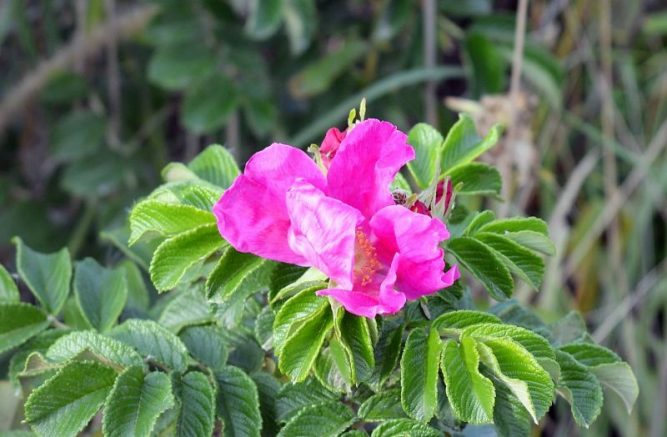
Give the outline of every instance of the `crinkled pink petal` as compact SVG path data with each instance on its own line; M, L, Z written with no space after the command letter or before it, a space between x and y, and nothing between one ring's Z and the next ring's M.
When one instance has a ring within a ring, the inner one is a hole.
M358 224L365 220L360 212L354 208L336 199L325 196L323 192L306 181L296 181L287 194L287 210L292 224L289 235L289 245L294 252L303 256L310 264L323 272L329 277L336 281L337 285L344 288L351 288L353 281L353 270L355 258L355 232Z
M458 270L443 272L445 265L443 257L443 251L439 246L441 242L450 236L443 223L436 219L409 210L399 205L393 205L382 209L372 217L369 224L373 234L377 240L375 244L380 258L386 258L389 254L398 253L400 258L397 270L397 287L410 301L426 295L430 294L449 286L453 283L452 277Z
M383 207L394 204L390 189L390 185L400 168L415 157L414 149L407 143L407 136L390 123L372 119L357 123L341 143L329 169L327 177L328 185L327 194L357 208L368 218Z
M307 265L306 259L301 255L294 253L288 245L288 232L290 223L285 202L287 191L297 178L305 180L321 190L327 185L324 176L307 154L299 149L281 144L275 144L255 154L246 165L244 173L237 178L230 188L225 191L213 209L220 233L234 248L242 252L248 252L268 259L302 265Z
M340 303L349 312L356 315L365 317L372 318L379 314L393 314L399 311L404 305L406 301L406 297L401 293L394 290L394 284L396 280L396 270L398 266L398 255L392 263L386 276L382 282L379 291L365 291L338 289L327 289L321 290L316 293L319 296L330 296Z

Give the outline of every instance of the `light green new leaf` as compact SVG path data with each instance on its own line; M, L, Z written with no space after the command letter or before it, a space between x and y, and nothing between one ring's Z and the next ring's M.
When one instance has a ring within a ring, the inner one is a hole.
M191 267L207 258L226 244L220 236L215 223L198 227L165 240L155 251L149 268L151 279L158 291L166 291L175 287Z
M414 180L421 189L429 187L433 181L439 174L438 159L442 152L443 142L443 137L435 128L425 123L419 123L412 128L408 133L408 143L414 148L416 156L414 160L408 162L407 167Z
M18 274L48 313L56 315L61 311L69 293L72 270L70 255L66 247L53 254L43 254L30 249L20 238L16 237L11 241L16 245L16 259Z
M258 393L254 381L241 370L232 366L227 366L215 371L215 377L218 385L217 408L217 413L223 420L223 436L228 437L247 437L260 436L260 431L262 427L262 420L259 407Z
M512 217L514 218L500 219L486 224L479 229L480 232L491 232L500 234L504 234L525 231L530 231L538 233L545 236L548 236L548 225L542 220L535 217Z
M209 276L206 282L206 288L209 297L215 297L222 302L226 302L243 300L254 293L269 285L272 271L276 266L275 262L247 253L240 253L229 246L225 251Z
M442 437L442 432L430 427L423 423L409 419L396 419L384 422L374 429L370 437L403 437L407 436L414 437Z
M46 352L46 357L50 360L56 362L65 362L80 355L85 352L89 352L99 360L114 367L139 366L143 364L143 359L133 348L119 341L109 337L104 336L93 331L75 331L59 338L50 346Z
M150 357L162 365L174 370L181 371L185 370L188 360L188 355L186 347L180 339L173 333L157 323L150 320L146 320L131 319L114 328L110 333L110 336L134 348L143 356Z
M175 389L177 396L180 400L181 407L176 428L176 435L180 437L189 437L212 436L215 422L216 393L208 378L202 373L198 371L194 371L186 374L176 385Z
M117 375L115 371L98 363L90 362L71 362L43 384L31 393L25 404L25 414L26 420L35 432L43 436L73 437L77 435L97 412L102 405L113 385Z
M555 354L548 340L533 331L517 326L498 323L480 323L464 328L462 335L478 338L482 341L487 338L510 339L520 345L536 358L555 360Z
M479 228L488 223L492 222L495 218L495 212L488 210L484 210L486 211L476 212L475 214L465 228L462 235L467 236L474 235L479 229Z
M20 299L20 295L16 284L8 271L0 264L0 301L11 302L18 302Z
M473 424L492 423L495 400L495 391L493 382L481 374L479 370L480 359L475 340L469 337L461 337L461 344L449 339L444 345L442 353L441 366L446 386L447 397L456 416L461 420Z
M441 344L437 330L431 329L428 334L424 328L419 328L412 331L408 337L400 363L401 373L401 402L404 410L412 417L418 420L427 421L433 417L437 403L437 383L440 364Z
M304 408L295 416L287 422L287 423L277 436L281 437L304 436L313 436L317 435L326 436L337 436L351 425L355 419L355 415L349 408L338 401L325 402L327 403L311 405Z
M172 392L170 379L165 373L153 372L145 375L142 367L135 366L127 368L117 379L105 403L103 426L104 435L110 437L129 437L150 435L160 414L173 406L175 401Z
M237 107L239 103L239 95L233 82L224 73L212 73L211 75L195 84L186 92L181 114L184 126L189 130L197 134L209 133L223 126Z
M519 400L530 414L535 424L545 414L553 402L554 385L548 372L541 367L533 355L517 343L509 339L486 339L482 342L476 342L481 361L491 369L495 377L504 383Z
M75 270L74 289L77 302L81 309L84 317L91 327L101 332L105 332L115 324L125 305L128 293L127 286L123 270L104 268L91 258L87 258L76 264Z
M209 146L195 157L188 165L188 168L194 172L199 178L216 186L225 189L231 185L240 173L238 166L234 158L226 148L218 144L214 144Z
M167 182L159 187L150 194L148 199L164 203L171 203L188 205L210 213L214 205L219 199L223 191L222 189L207 182L202 180L192 171L186 166L180 163L171 163L166 166L162 173L163 177Z
M556 250L553 241L547 236L538 232L526 230L524 231L513 232L504 234L505 237L508 238L526 248L548 256L554 256Z
M281 371L290 377L293 382L302 381L307 377L318 355L326 337L333 326L333 321L331 313L328 306L324 306L312 317L307 320L288 335L280 354L279 367Z
M573 417L579 425L588 428L597 417L601 411L603 403L603 395L601 385L594 375L583 365L577 362L572 356L557 349L556 354L557 361L560 366L560 377L558 383L558 390L570 404Z
M20 345L47 328L49 324L46 314L39 309L29 304L17 302L0 302L0 354L10 349Z
M194 206L174 203L167 203L151 199L147 199L135 205L130 214L129 218L131 233L128 244L132 245L145 235L150 234L158 235L164 237L172 236L198 227L204 225L214 223L215 219L212 213L208 211L204 211Z
M459 310L444 313L434 320L432 324L432 329L439 330L453 330L460 331L469 326L480 324L501 324L502 322L499 318L492 314L480 311L468 310Z
M482 163L472 162L464 165L457 166L447 173L451 180L454 187L461 184L460 188L456 191L456 195L478 195L483 194L490 195L492 194L499 195L502 187L502 180L499 171L494 167Z
M462 266L475 276L484 286L491 296L498 301L503 301L512 295L514 287L514 282L508 269L501 260L490 247L476 239L469 237L459 237L449 241L447 245L448 252L452 254Z
M510 239L502 235L488 232L477 232L474 237L494 250L496 255L508 266L511 271L520 277L531 286L538 291L544 275L545 267L543 259L532 251L527 249Z
M220 369L226 364L228 356L228 350L219 327L212 325L206 326L194 326L184 329L180 334L181 339L194 359L214 370Z
M476 130L474 123L471 117L465 114L460 114L459 119L452 127L448 133L444 141L441 163L441 167L445 174L453 170L456 166L468 163L487 151L495 145L501 136L501 125L494 125L489 132L484 138L480 137Z

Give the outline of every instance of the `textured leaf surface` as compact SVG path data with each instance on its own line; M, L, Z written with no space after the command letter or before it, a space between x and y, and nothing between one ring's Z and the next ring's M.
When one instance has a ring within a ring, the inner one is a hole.
M474 236L479 240L494 250L498 256L502 259L512 272L519 276L536 290L540 287L544 275L545 267L544 262L540 256L509 238L493 233L479 232Z
M373 430L371 437L403 437L407 436L414 437L441 437L441 432L420 422L409 419L396 419L394 420L386 421Z
M72 270L70 255L66 247L53 254L43 254L33 250L23 243L20 238L13 238L13 242L16 246L16 259L18 274L48 313L57 315L63 307L69 293Z
M440 363L441 343L437 330L431 330L428 334L424 328L419 328L412 331L408 337L401 361L401 402L404 409L411 417L423 421L427 421L434 415L437 404L437 383Z
M360 317L346 312L340 322L340 329L342 340L351 354L352 367L354 370L354 376L353 381L364 382L370 377L375 365L375 360L372 342L369 329L365 317Z
M64 437L77 435L101 407L117 376L115 371L98 363L88 362L73 362L61 369L58 373L32 392L25 404L25 412L26 420L37 433L44 436L53 436Z
M173 370L183 371L187 364L188 356L186 347L180 339L174 334L165 328L155 322L148 320L144 320L130 319L112 330L110 334L112 337L134 348L143 356L150 357L159 363Z
M103 420L103 428L105 436L114 437L126 436L128 437L150 435L160 414L174 405L174 399L171 388L171 381L166 374L159 372L152 372L146 375L141 367L135 366L128 368L117 378L105 404L105 412Z
M602 364L589 368L603 386L607 387L620 397L629 413L631 412L639 394L639 387L635 376L630 366L624 362Z
M424 123L419 123L412 128L408 134L408 143L414 148L416 156L414 160L408 163L407 167L418 186L422 189L427 188L436 177L438 158L442 151L443 141L442 135L433 127Z
M502 180L499 171L495 168L489 165L475 162L470 163L458 166L448 173L451 179L453 186L461 185L457 191L457 195L499 194L502 187Z
M270 260L264 259L248 253L240 253L230 247L226 249L206 282L206 287L209 296L215 296L217 300L225 302L243 299L269 285L272 271L276 264Z
M20 298L19 292L16 284L14 280L8 271L0 264L0 301L13 302L18 302Z
M375 394L362 403L357 414L365 421L370 422L387 420L405 417L405 413L401 407L400 398L400 390L393 389Z
M314 293L324 287L320 284L312 286L308 286L304 288L297 294L286 301L279 309L274 320L273 331L273 338L276 354L280 355L283 346L292 328L317 315L327 304L327 300L317 296Z
M131 347L117 340L96 333L92 331L76 331L59 338L49 348L46 353L46 357L50 360L57 362L65 362L75 357L85 351L89 351L100 359L117 365L124 366L143 365L143 358Z
M296 383L289 383L283 386L277 396L276 405L279 420L283 421L287 421L299 412L303 408L309 405L321 403L333 400L337 398L337 394L330 392L315 379L311 378L302 382Z
M459 119L450 130L444 140L443 153L441 163L441 168L446 172L458 165L465 164L472 161L495 145L500 137L501 129L499 125L493 126L487 135L483 138L479 136L473 121L471 117L462 113Z
M485 312L470 310L458 310L444 313L433 321L432 328L438 330L443 329L460 331L469 326L480 324L500 324L502 323L500 319L494 315Z
M91 258L87 258L76 264L74 286L76 298L84 317L91 326L97 330L103 332L109 329L115 324L125 305L128 293L126 280L123 271L104 268Z
M215 414L216 396L214 389L207 377L203 373L195 371L187 374L182 378L177 386L177 394L181 404L181 408L177 424L176 433L179 437L188 437L209 436L213 434Z
M218 144L214 144L209 146L191 161L188 166L199 178L221 188L229 188L240 172L238 166L234 158L226 148Z
M338 435L354 422L355 418L355 414L346 406L337 401L333 401L327 403L311 405L303 409L285 425L277 436L283 437L320 435L333 436Z
M159 324L168 328L174 332L178 332L186 326L197 325L213 321L214 317L209 304L204 295L203 287L191 287L183 291L166 305L158 320Z
M259 436L262 425L257 389L253 380L241 370L232 366L226 366L214 373L218 384L217 413L223 420L223 436L228 437L246 437Z
M130 214L129 218L131 233L128 244L132 245L145 235L150 234L166 237L176 235L203 225L213 223L215 219L211 212L204 211L194 206L175 203L167 203L150 199L141 202L134 206Z
M570 355L561 351L556 351L556 357L560 367L560 377L558 383L558 389L565 399L570 403L573 416L578 425L588 428L592 422L596 419L600 412L603 404L603 394L601 386L596 377L583 365L579 363Z
M190 353L196 360L214 370L222 368L226 363L228 355L227 347L219 327L213 325L208 326L198 326L188 327L180 333L180 337Z
M4 302L0 301L0 354L12 348L20 345L47 328L49 324L46 314L39 309L31 305L17 302Z

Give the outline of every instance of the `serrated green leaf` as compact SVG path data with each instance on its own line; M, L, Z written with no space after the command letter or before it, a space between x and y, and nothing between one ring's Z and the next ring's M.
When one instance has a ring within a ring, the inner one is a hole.
M127 345L116 340L99 334L93 331L76 331L59 338L49 347L46 353L46 357L50 360L56 362L65 362L81 354L87 350L104 362L112 363L121 366L126 366L143 365L143 358L133 349Z
M228 356L228 350L221 332L217 326L212 325L206 326L194 326L184 329L180 334L181 339L194 359L214 370L220 369L226 364Z
M520 345L536 358L544 358L554 360L555 356L554 351L549 343L547 339L532 331L518 326L508 325L500 323L480 323L466 327L463 331L462 335L474 337L483 340L489 338L497 338L499 339L508 338Z
M500 324L503 322L495 315L484 312L471 310L458 310L445 313L434 320L432 324L432 329L439 330L455 330L460 331L469 326L480 324Z
M525 436L529 435L532 427L532 417L519 400L505 384L501 383L495 384L496 394L496 398L494 412L494 424L499 436L506 437Z
M150 299L144 278L141 271L135 262L129 259L123 259L116 268L122 271L126 281L127 287L127 304L128 308L144 311L148 310Z
M265 0L259 1L253 3L250 10L250 14L244 26L244 31L252 38L260 40L267 38L276 32L280 25L282 17L282 0Z
M603 364L609 364L619 362L621 361L620 357L614 352L602 346L596 344L580 342L581 343L572 343L560 347L561 350L569 354L584 366L591 367L597 366Z
M408 169L414 180L421 189L429 187L439 172L436 168L439 156L442 152L443 144L443 137L435 128L425 123L419 123L412 128L408 133L408 143L414 148L416 157L407 164Z
M454 187L461 186L456 191L456 195L499 195L502 187L502 181L500 173L497 169L487 164L473 162L457 166L447 173L451 180Z
M110 336L134 348L143 356L149 357L162 365L174 370L181 371L185 370L188 359L187 349L181 340L174 334L154 321L146 320L131 319L114 328L110 333Z
M194 172L200 179L208 182L218 187L225 189L231 185L240 173L239 168L234 158L226 148L218 144L212 144L200 153L188 164L188 168Z
M479 241L470 237L459 237L449 241L447 245L448 252L452 254L460 263L464 267L478 279L493 298L499 301L503 301L512 295L514 287L514 283L509 271L490 247Z
M192 287L181 292L165 306L158 320L158 323L176 333L187 326L197 325L213 321L213 315L209 304L204 295L202 287Z
M295 283L305 274L308 268L285 263L278 263L272 272L269 287L271 296L275 296L280 290Z
M527 283L532 286L535 290L539 290L544 274L545 267L544 262L541 257L510 239L504 236L498 234L487 232L479 232L475 234L475 238L492 248L510 269L514 273L520 277Z
M573 416L578 425L588 428L592 422L596 419L600 412L603 404L603 395L601 386L599 382L591 372L583 365L577 362L572 356L557 349L556 356L560 369L560 376L557 389L570 404Z
M548 237L548 225L542 220L535 217L512 217L514 218L500 219L486 224L479 229L480 232L489 232L507 235L505 234L525 231L531 231Z
M18 346L24 343L47 328L49 324L46 314L39 309L29 304L17 302L0 302L0 354L10 349Z
M180 43L181 44L173 44L161 47L154 53L149 63L148 70L148 78L153 82L169 90L181 90L186 88L197 81L207 76L215 67L217 57L204 45Z
M526 231L511 232L503 235L524 247L548 256L554 256L556 250L554 244L550 238L538 232L526 230Z
M461 420L472 424L492 423L495 400L495 390L492 381L482 375L479 370L480 359L475 340L469 337L462 337L459 344L452 340L445 342L442 353L441 366L445 381L448 399L456 416Z
M459 119L452 127L445 138L443 145L443 150L441 162L441 167L445 174L453 170L456 166L468 163L487 151L495 145L499 139L501 133L501 129L500 125L494 125L490 130L488 134L483 138L478 135L473 121L471 117L465 114L460 114Z
M404 410L412 417L418 420L427 421L433 417L437 403L437 383L440 365L441 343L437 330L432 329L427 333L425 329L419 328L412 331L408 337L401 359L401 402Z
M251 333L244 330L237 329L233 330L229 329L222 329L222 333L229 350L228 364L238 367L250 373L260 370L264 363L265 353L258 343L255 341L254 337Z
M190 268L211 255L226 244L221 238L215 224L211 224L198 227L165 240L156 250L150 263L150 277L158 291L166 291L175 287Z
M32 392L25 404L25 414L26 420L35 432L44 436L57 436L61 437L76 436L96 413L102 405L117 376L115 371L98 363L90 362L71 362L43 384Z
M171 203L188 205L210 213L214 205L220 197L223 191L222 189L202 180L193 172L184 165L180 163L173 163L166 166L162 173L167 182L156 189L149 195L148 199L164 203ZM180 174L176 169L185 169L186 175Z
M57 315L63 307L69 293L72 270L70 255L66 247L53 254L43 254L30 249L20 238L16 237L12 240L16 247L16 259L18 274L48 313Z
M409 419L397 419L384 422L374 429L370 437L403 437L407 436L414 437L438 437L443 436L441 432L423 423Z
M375 360L376 364L372 378L374 384L381 386L395 369L401 355L401 348L404 329L404 325L401 324L396 327L385 329L384 328L375 348Z
M239 252L230 247L225 250L206 282L206 287L209 297L214 296L222 302L243 299L264 287L268 287L272 270L276 264L269 260L258 257L252 254Z
M307 406L333 400L338 398L337 394L329 391L314 378L309 378L302 382L285 384L279 392L276 401L276 408L279 420L284 422L289 420L297 414L302 409Z
M145 235L150 234L166 237L172 236L198 227L204 225L214 223L215 219L211 212L204 211L194 206L174 203L166 203L151 199L147 199L134 206L130 214L129 218L131 233L128 244L132 245Z
M9 272L0 264L0 302L18 302L20 298L19 292L17 286Z
M402 418L406 416L401 406L400 399L400 390L396 389L392 389L384 392L380 392L370 397L360 405L358 412L359 417L368 422L374 422Z
M316 435L337 436L350 426L355 421L355 414L346 406L337 401L332 401L326 403L311 405L304 408L294 417L290 419L277 436L281 437L304 436Z
M259 403L257 389L252 379L241 370L232 366L227 366L215 371L215 377L218 384L217 413L223 420L223 436L228 437L259 437L262 426L262 420L259 408Z
M186 91L181 113L182 121L185 127L196 134L202 134L209 133L223 126L237 107L239 103L239 97L233 82L224 74L216 72L196 83Z
M635 376L630 366L624 362L612 363L600 364L589 369L596 377L602 385L613 391L623 402L628 412L631 412L639 394L639 387Z
M250 375L254 382L257 388L259 397L261 416L262 414L262 430L264 435L276 435L278 432L278 419L277 400L278 394L281 388L280 382L272 375L266 372L256 372Z
M257 317L254 328L255 337L262 348L266 351L271 350L273 341L272 336L273 325L275 318L275 314L273 310L270 306L267 306L262 309Z
M491 369L495 376L507 386L531 415L535 424L546 412L552 403L554 390L554 385L549 374L538 363L532 355L516 342L508 339L485 339L484 342L476 342L481 361Z
M473 235L484 225L491 222L495 219L495 214L493 211L487 210L485 211L477 212L465 228L463 232L465 236Z
M336 338L332 338L329 342L329 347L321 350L316 360L314 368L314 375L328 390L341 393L346 393L351 390L352 380L352 367L350 355Z
M180 402L181 406L176 429L176 435L180 437L190 437L209 436L213 434L215 422L216 393L208 378L203 373L196 371L188 373L180 379L179 384L176 385L176 394Z
M91 327L101 332L105 332L115 324L125 305L128 293L126 281L122 270L104 268L90 257L76 263L75 270L74 289L76 298L84 317Z
M166 374L159 372L152 372L146 375L142 367L134 366L128 368L117 378L105 404L103 423L104 436L113 437L126 436L128 437L150 435L160 414L174 405L174 398L172 392L170 379Z
M360 382L364 382L370 377L375 365L375 360L372 341L366 319L367 318L356 316L345 311L339 326L341 336L341 340L348 350L350 351L353 371L353 381Z
M295 382L304 380L308 375L318 355L326 337L333 326L333 320L328 305L320 307L319 311L312 317L305 321L292 332L288 336L281 350L279 362L279 366L280 370L291 378Z
M273 327L273 338L275 353L280 356L283 345L288 337L289 333L298 326L309 319L320 313L321 309L328 305L326 300L316 295L315 292L323 288L326 284L317 284L319 285L306 286L295 295L286 301L279 309L276 314Z

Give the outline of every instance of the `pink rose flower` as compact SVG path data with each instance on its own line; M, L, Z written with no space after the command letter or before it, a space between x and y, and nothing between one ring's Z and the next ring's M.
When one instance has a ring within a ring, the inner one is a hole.
M378 314L392 314L398 312L406 302L438 291L451 285L460 276L455 266L444 272L445 264L440 243L450 235L442 221L412 211L394 202L389 187L399 169L416 155L405 135L388 122L370 119L356 125L340 143L325 176L303 150L282 144L274 144L256 154L248 161L244 172L222 196L214 208L220 233L235 249L278 261L317 268L332 280L332 287L318 292L319 296L331 296L353 314L371 318Z
M347 135L347 130L341 131L338 128L334 127L328 130L319 149L322 162L327 169L330 167L331 161L335 156L341 143Z

